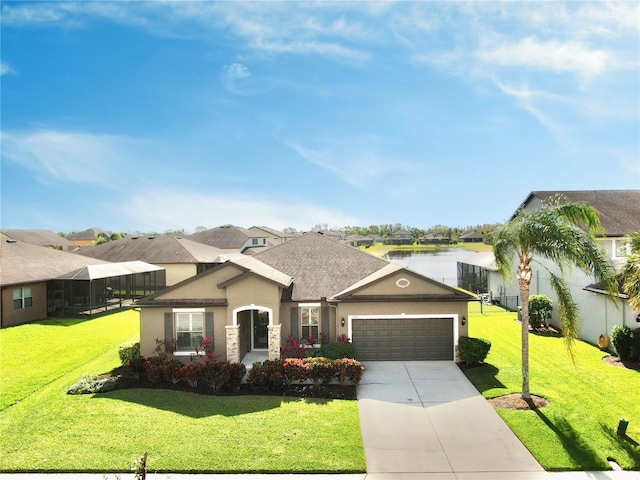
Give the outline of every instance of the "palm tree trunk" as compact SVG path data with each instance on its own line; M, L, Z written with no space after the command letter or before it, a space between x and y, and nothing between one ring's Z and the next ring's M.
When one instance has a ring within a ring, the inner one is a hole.
M531 280L532 278L532 271L529 258L525 255L521 255L519 268L517 274L522 304L521 316L522 362L522 398L526 401L531 400L529 376L529 308L528 304Z

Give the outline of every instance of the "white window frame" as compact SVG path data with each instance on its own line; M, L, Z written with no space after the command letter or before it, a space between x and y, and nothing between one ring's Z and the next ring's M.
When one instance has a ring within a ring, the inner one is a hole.
M300 312L300 336L301 340L307 339L312 328L316 328L317 334L314 332L314 338L318 341L315 343L319 343L322 334L321 329L321 303L302 303L298 305ZM308 320L305 324L305 312L307 312L307 319L312 319L312 317L316 317L316 323L312 323ZM308 329L306 334L304 333L305 327Z
M629 257L631 253L631 242L629 238L621 238L617 239L612 239L612 259L625 259ZM624 251L624 253L620 252L622 254L619 254L619 251Z
M33 305L33 290L30 286L28 287L17 287L13 289L13 305L15 310L27 308L31 308ZM20 302L19 306L16 306L16 301Z
M193 333L200 333L203 340L206 336L206 317L204 308L194 308L192 309L173 309L173 319L174 331L176 342L176 355L187 355L196 354L196 349L201 345L193 345ZM190 343L189 347L180 347L179 342L179 333L184 333L186 332L190 333ZM188 330L179 330L180 320L188 319ZM194 330L194 320L198 319L198 316L201 323L201 329Z

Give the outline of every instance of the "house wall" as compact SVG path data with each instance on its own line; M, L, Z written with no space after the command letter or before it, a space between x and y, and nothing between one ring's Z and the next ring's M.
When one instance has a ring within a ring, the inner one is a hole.
M166 286L172 286L188 278L195 276L197 272L197 268L196 264L153 264L159 267L164 268L166 272Z
M280 323L281 288L275 284L258 277L252 276L231 284L226 287L226 296L228 304L229 319L228 324L231 325L233 320L232 313L234 309L251 306L264 307L273 310L273 324Z
M46 282L40 282L36 283L30 283L19 285L14 285L2 287L1 315L0 324L2 328L26 323L47 318L47 293ZM13 290L20 287L32 287L33 305L27 308L14 309L13 302Z

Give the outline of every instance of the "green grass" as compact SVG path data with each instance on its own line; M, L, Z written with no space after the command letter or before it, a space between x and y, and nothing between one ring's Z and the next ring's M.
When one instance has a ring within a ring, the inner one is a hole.
M365 462L356 401L287 398L268 396L206 396L177 391L138 389L118 390L103 394L70 396L65 391L85 373L99 374L118 366L118 345L138 335L137 315L125 318L111 316L84 322L68 321L49 321L2 330L2 389L8 405L0 413L0 471L126 472L141 453L148 452L149 471L196 472L364 472ZM55 346L55 353L46 351L49 345Z
M568 354L562 337L530 334L530 380L532 393L546 398L551 402L549 406L537 411L518 411L498 409L499 413L546 470L607 470L611 468L607 459L612 458L625 469L640 470L640 403L637 398L640 393L640 372L610 366L601 361L607 354L584 342L575 342L575 364ZM467 376L487 399L521 391L521 363L520 326L514 313L504 313L496 307L484 307L484 315L480 314L478 304L470 303L470 336L489 339L493 344L484 366L467 371ZM626 438L616 435L617 423L622 417L630 420Z

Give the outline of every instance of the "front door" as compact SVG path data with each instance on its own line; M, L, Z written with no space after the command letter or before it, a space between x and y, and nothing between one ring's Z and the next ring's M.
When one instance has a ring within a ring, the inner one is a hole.
M269 314L267 311L252 310L252 331L253 335L252 348L253 350L260 349L268 349L268 336Z

